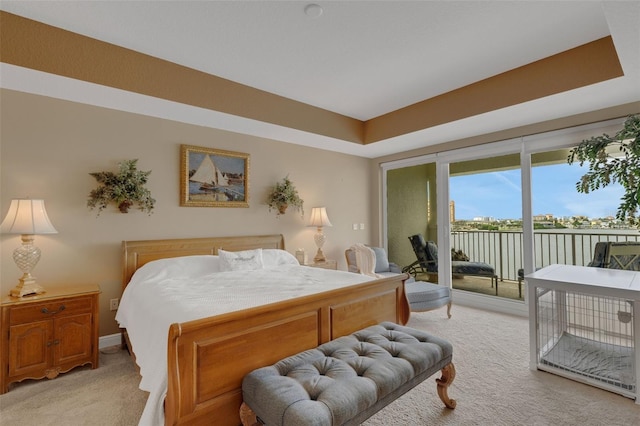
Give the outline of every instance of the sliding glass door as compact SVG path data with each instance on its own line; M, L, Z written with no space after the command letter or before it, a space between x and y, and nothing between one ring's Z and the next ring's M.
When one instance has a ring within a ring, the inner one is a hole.
M451 230L450 234L452 266L452 287L458 290L523 301L522 283L518 278L518 271L522 269L522 191L520 165L520 157L517 153L482 159L455 162L450 164L449 187L450 218Z
M623 121L619 119L451 151L381 164L383 179L383 238L387 243L390 259L402 266L409 266L419 260L408 237L419 234L437 247L437 272L424 273L416 278L451 286L458 301L513 313L526 313L524 274L552 263L588 264L594 255L594 243L602 239L619 238L615 221L609 220L619 202L617 193L608 190L603 194L579 200L575 180L583 171L576 165L568 166L567 161L568 151L583 139L609 132L613 134ZM588 233L583 231L584 226L598 227L598 236L594 237L593 228ZM601 202L609 211L596 212ZM460 262L469 262L466 269L461 269Z
M532 154L532 198L535 257L535 267L539 268L553 264L565 264L582 266L597 265L599 255L595 250L599 242L620 241L638 241L640 237L636 228L632 228L629 223L616 219L616 211L624 192L621 185L613 183L603 189L587 193L577 192L576 186L588 169L587 165L567 164L569 149L561 149Z

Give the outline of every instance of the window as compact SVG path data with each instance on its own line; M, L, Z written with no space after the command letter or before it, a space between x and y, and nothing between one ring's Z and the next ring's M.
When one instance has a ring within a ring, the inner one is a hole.
M438 249L438 272L436 280L439 284L452 286L459 301L501 311L526 315L525 288L518 299L500 295L500 286L517 292L523 273L545 264L544 240L534 242L534 236L559 225L555 219L561 212L545 211L545 201L557 196L556 205L570 197L552 191L561 188L557 179L549 183L547 176L556 172L554 166L567 171L567 176L562 175L562 184L572 184L575 192L574 169L568 171L566 164L568 149L588 137L604 133L614 133L621 123L620 119L478 146L382 164L383 182L383 238L387 243L390 258L403 267L417 260L407 237L422 232L425 238L436 242ZM498 297L491 297L492 284L482 283L490 291L479 293L460 288L452 271L451 248L463 251L471 260L486 263L494 267L498 278ZM493 234L481 243L464 241L459 234ZM607 194L606 203L614 208L619 203L611 201L615 195ZM487 226L483 229L473 228L481 223ZM585 260L591 256L590 252L582 255ZM594 197L588 204L596 202Z

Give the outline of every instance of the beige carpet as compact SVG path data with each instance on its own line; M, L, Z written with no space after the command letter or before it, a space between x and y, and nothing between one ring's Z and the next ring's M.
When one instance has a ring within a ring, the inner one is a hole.
M148 394L138 389L139 377L135 366L126 352L115 347L102 350L100 356L100 368L93 370L88 367L75 369L53 380L25 381L14 385L8 393L0 396L0 424L18 426L25 425L63 425L67 426L80 425L123 425L136 425L144 407Z
M365 426L414 425L627 425L640 424L640 405L636 405L631 399L547 373L528 370L528 324L526 319L454 305L452 319L446 319L445 309L424 313L413 314L408 325L449 339L454 344L454 358L457 374L448 394L459 403L455 410L446 410L436 393L435 376L431 378L368 420ZM98 370L80 369L54 379L15 385L10 392L0 397L0 424L6 425L136 425L147 394L137 389L138 379L135 369L123 351L101 353L101 366Z

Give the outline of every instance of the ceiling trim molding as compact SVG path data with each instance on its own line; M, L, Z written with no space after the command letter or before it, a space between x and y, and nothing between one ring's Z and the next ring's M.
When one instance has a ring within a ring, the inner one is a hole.
M358 147L429 129L437 126L614 78L623 75L611 36L604 38L395 111L365 122L147 55L0 10L0 58L4 63L203 109L226 115L300 132L319 140L328 140L354 143Z
M254 120L354 143L361 144L364 130L362 121L267 92L118 46L6 12L0 10L0 57L2 62L9 64L96 84Z
M417 131L538 99L620 77L624 75L611 35L600 39L460 88L389 113L371 120L365 123L365 144L373 143Z

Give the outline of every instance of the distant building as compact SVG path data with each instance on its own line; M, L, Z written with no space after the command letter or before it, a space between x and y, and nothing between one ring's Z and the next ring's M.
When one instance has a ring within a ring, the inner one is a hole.
M492 217L474 217L473 220L475 222L486 222L484 223L494 222L496 218Z

